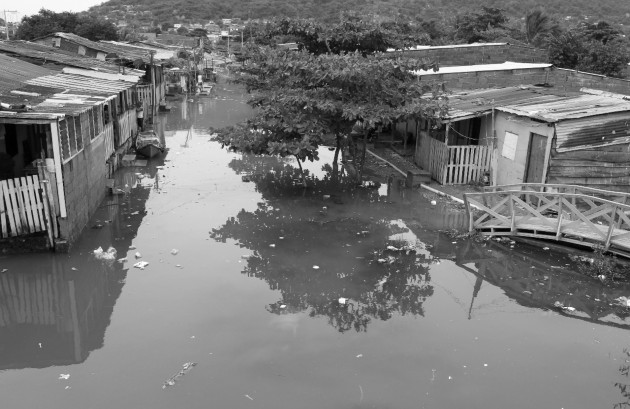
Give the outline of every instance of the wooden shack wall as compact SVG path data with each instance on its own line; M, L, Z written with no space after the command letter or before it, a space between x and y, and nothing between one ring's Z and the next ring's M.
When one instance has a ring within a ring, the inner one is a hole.
M593 147L565 152L558 152L555 148L555 140L551 152L548 172L547 183L574 184L602 189L626 192L630 192L630 143L594 148Z

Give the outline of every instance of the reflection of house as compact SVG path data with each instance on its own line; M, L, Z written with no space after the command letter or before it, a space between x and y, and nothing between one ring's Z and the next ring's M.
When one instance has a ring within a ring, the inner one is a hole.
M4 210L0 217L0 239L45 230L58 245L75 240L106 194L106 180L119 165L120 154L125 152L137 130L135 102L138 98L136 76L103 73L66 67L61 74L0 54L0 60L5 69L0 72L0 101L2 105L0 112L0 150L4 155L3 163L11 162L0 179L0 184L5 187L0 195L0 209ZM49 191L44 193L35 177L48 181ZM38 159L46 163L46 167L38 166ZM21 78L15 73L23 73Z
M577 184L603 188L628 190L629 178L626 165L630 162L630 141L630 103L623 96L596 91L562 92L546 87L520 86L455 93L449 97L449 113L440 126L430 121L421 121L399 125L398 129L417 139L415 161L423 168L431 171L433 178L443 184L457 184L481 181L485 177L495 184L506 184L528 182Z
M33 271L19 271L4 273L0 287L0 369L41 368L56 365L68 365L84 362L90 352L103 347L105 330L109 323L114 304L121 291L124 273L108 271L106 266L94 266L81 272L71 271L70 266L65 265L58 260L52 259L48 262L35 263Z

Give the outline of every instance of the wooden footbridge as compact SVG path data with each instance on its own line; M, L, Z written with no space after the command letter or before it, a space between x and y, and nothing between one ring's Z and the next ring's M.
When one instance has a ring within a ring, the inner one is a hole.
M469 231L477 231L484 235L503 236L516 236L552 240L594 248L598 248L630 258L630 194L572 185L526 183L489 187L482 193L468 193L464 195L469 221Z

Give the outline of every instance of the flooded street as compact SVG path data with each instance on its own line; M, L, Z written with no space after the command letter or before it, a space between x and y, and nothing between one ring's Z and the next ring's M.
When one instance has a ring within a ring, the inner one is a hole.
M251 114L242 93L222 85L216 97L173 103L173 110L159 117L158 129L164 135L168 154L143 166L123 168L116 181L126 194L108 196L70 254L44 254L0 257L0 405L3 409L222 408L312 409L375 408L612 408L629 406L630 310L615 304L616 297L630 296L630 287L612 289L575 273L576 268L567 256L520 243L514 245L454 239L444 232L468 222L462 210L432 205L422 192L384 186L349 190L334 184L329 175L332 152L323 148L320 162L308 163L309 188L299 186L299 173L293 160L251 157L228 152L210 140L210 129L233 125ZM118 252L113 260L99 259L92 252L112 246ZM133 267L140 261L149 263L144 269ZM558 302L569 308L563 310L553 307Z

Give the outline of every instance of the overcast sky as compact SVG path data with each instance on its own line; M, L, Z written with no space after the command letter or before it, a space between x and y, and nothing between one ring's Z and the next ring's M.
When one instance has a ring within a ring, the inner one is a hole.
M0 7L0 18L4 19L4 15L3 10L17 11L17 13L7 13L7 20L12 21L19 20L25 15L36 14L42 7L56 12L69 11L75 12L84 11L90 7L104 2L106 0L47 0L18 0L20 1L6 2Z

